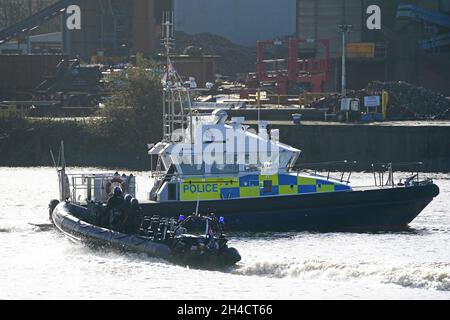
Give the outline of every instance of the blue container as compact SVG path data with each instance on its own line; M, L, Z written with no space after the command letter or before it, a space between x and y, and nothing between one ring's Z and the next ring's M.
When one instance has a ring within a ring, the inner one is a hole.
M383 114L377 113L376 113L373 118L374 118L374 121L380 122L384 121L383 116Z
M298 125L301 124L301 120L302 116L301 114L293 114L292 116L294 124Z
M373 120L372 114L368 113L366 113L362 115L361 120L364 122L372 122Z

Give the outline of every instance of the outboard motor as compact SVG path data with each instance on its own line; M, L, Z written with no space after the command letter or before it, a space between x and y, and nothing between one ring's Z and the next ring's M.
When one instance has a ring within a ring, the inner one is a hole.
M53 221L52 217L54 209L58 206L59 202L59 200L51 200L48 207L49 209L49 218L52 223Z

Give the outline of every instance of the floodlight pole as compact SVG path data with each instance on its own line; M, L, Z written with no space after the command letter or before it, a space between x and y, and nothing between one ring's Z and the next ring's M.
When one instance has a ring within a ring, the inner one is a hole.
M342 35L342 75L341 86L342 84L341 92L342 98L345 98L347 94L346 83L346 35L352 31L353 27L354 26L346 24L338 25L339 31Z

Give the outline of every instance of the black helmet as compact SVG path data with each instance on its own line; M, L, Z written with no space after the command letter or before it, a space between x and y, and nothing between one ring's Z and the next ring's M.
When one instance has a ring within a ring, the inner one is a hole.
M114 188L114 195L117 196L122 196L122 191L121 187L117 186Z
M131 203L132 198L133 199L131 195L129 194L127 194L124 199L125 199L125 202L130 203Z
M136 199L134 197L131 201L131 205L133 208L137 208L139 205L139 201Z

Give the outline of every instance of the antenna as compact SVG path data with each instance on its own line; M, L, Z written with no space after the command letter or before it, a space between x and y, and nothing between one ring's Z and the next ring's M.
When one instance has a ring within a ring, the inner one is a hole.
M167 60L167 67L169 66L170 62L170 50L173 49L175 40L174 37L174 13L172 12L163 12L162 15L162 37L161 41L165 49L166 56Z
M171 90L172 64L170 58L170 52L174 45L174 33L173 16L173 12L162 12L162 35L161 42L165 50L166 61L165 70L165 74L163 82L164 87L163 94L163 139L168 142L172 140L173 127L174 111L174 104L173 102L174 98L172 88Z
M163 138L165 142L175 142L174 139L173 134L177 128L184 129L188 127L187 121L192 124L192 107L191 107L189 90L182 86L183 81L173 66L170 56L170 52L174 47L175 42L174 35L174 12L163 12L162 17L162 37L161 42L165 50L166 61L165 72L163 83L164 87L163 94ZM187 108L190 112L186 115L183 101L187 102ZM192 125L190 127L192 138ZM181 97L185 95L185 99ZM175 106L179 104L179 108Z

